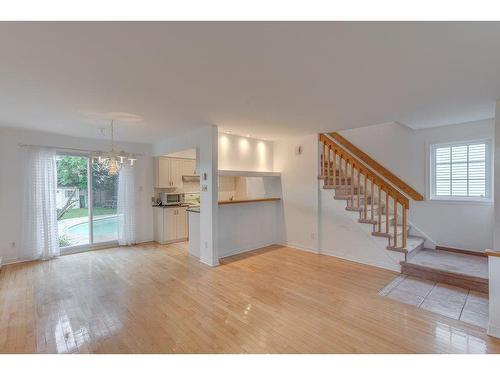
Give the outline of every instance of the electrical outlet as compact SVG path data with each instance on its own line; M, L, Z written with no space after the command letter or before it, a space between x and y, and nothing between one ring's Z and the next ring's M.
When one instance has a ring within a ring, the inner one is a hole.
M15 248L16 246L16 242L12 242L11 245L12 248Z
M208 185L202 185L202 189L200 189L204 192L207 192L208 190Z
M209 248L208 247L208 242L206 241L205 240L204 245L205 249Z

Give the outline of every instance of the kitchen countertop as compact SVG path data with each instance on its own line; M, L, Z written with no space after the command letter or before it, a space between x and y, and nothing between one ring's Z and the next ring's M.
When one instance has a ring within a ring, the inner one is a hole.
M262 202L277 201L281 200L281 198L262 198L258 199L243 199L228 201L219 201L218 204L221 205L237 204L254 203ZM188 212L191 212L200 213L200 206L192 206L187 209Z
M246 203L266 202L271 201L278 201L282 199L280 198L262 198L258 199L237 199L233 200L219 201L219 205L235 204Z
M177 204L175 205L152 205L152 207L163 208L169 208L184 207L188 207L191 205L187 204Z

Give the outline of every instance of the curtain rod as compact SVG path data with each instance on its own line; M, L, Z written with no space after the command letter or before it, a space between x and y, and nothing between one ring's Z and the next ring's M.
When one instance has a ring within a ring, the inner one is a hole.
M18 143L19 147L37 147L54 149L59 150L64 150L82 152L87 152L89 153L100 152L96 150L80 149L76 148L60 147L41 145L37 145L31 144ZM141 153L129 153L138 156L142 156L145 154Z

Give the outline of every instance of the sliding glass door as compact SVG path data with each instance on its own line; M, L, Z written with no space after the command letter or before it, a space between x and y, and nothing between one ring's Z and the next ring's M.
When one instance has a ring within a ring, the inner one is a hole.
M103 169L101 165L91 159L88 155L58 154L56 159L57 171L57 186L56 195L59 239L59 244L63 252L83 248L89 248L93 246L117 242L117 196L118 176L109 176L107 170Z
M89 226L89 219L90 215L89 211L88 178L88 157L76 155L62 155L58 154L56 158L57 174L56 204L57 210L59 245L61 249L73 247L86 246L90 245Z
M117 197L118 175L108 176L108 170L104 168L95 159L92 163L92 174L91 178L92 182L92 242L96 244L117 241L118 230L117 211Z

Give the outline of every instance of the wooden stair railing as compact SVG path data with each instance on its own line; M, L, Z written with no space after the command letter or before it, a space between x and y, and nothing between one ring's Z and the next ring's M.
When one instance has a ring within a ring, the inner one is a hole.
M328 135L347 151L354 155L366 165L374 170L394 186L396 187L410 198L416 201L423 201L424 197L414 189L380 164L337 132L328 133Z
M372 234L376 236L387 237L389 241L388 249L405 252L407 244L407 211L409 207L409 199L389 183L373 170L366 166L364 160L351 153L324 134L320 134L321 150L321 174L320 178L324 179L326 187L333 188L342 193L342 197L347 200L347 209L360 212L360 222L372 224L373 228ZM400 215L402 224L397 223ZM376 211L374 205L376 201L377 205Z

